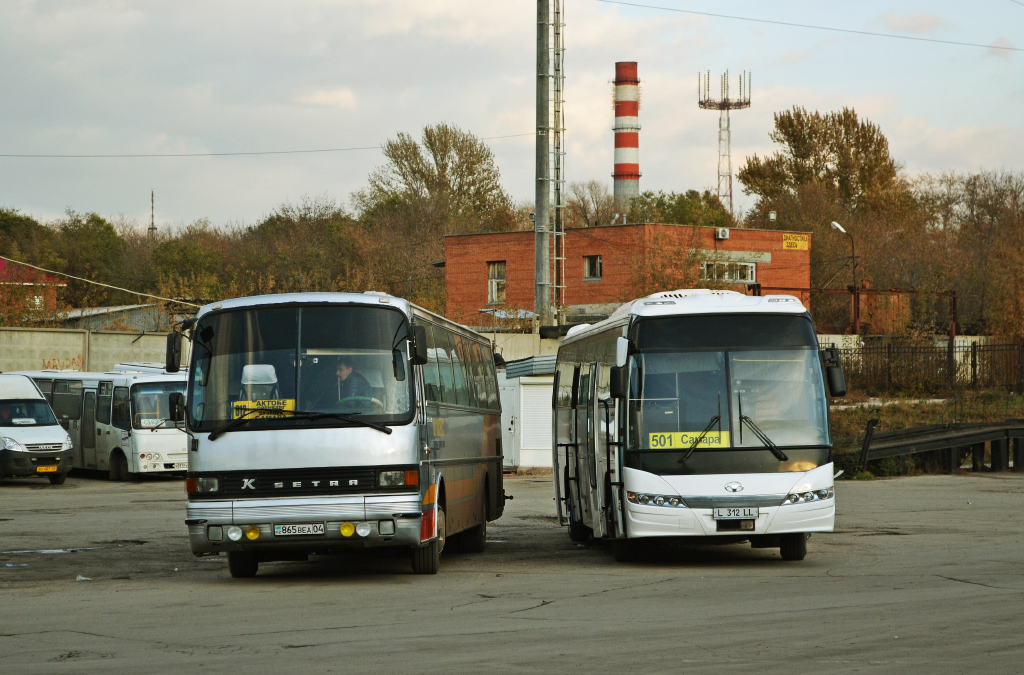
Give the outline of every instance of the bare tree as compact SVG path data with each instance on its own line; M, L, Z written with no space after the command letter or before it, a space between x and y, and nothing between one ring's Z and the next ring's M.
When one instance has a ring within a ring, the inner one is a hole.
M612 197L606 184L597 180L591 180L586 182L573 182L569 184L569 198L566 204L565 213L565 227L590 227L609 224L613 216L614 206Z

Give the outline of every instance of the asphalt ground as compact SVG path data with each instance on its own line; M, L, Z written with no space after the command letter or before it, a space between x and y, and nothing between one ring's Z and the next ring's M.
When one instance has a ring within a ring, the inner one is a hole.
M255 579L231 579L224 558L194 558L187 547L182 480L160 477L139 483L111 483L99 478L71 476L64 486L50 486L44 479L6 480L0 486L0 673L240 672L435 673L716 673L721 672L1024 673L1024 474L927 476L837 484L837 532L813 536L805 561L786 562L772 549L753 550L747 544L661 547L632 564L616 563L606 545L575 545L555 522L550 477L509 477L505 489L516 498L489 529L487 550L481 554L447 553L438 576L413 575L405 551L317 558L307 562L263 563Z

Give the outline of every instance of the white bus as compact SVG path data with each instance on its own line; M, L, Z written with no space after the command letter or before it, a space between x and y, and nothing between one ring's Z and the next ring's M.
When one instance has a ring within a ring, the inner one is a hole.
M415 573L436 574L445 545L470 552L484 549L487 523L502 515L504 500L498 392L492 347L484 337L399 298L376 293L302 293L232 299L205 306L181 329L193 341L186 409L182 411L190 438L187 523L191 549L198 556L226 553L232 577L253 577L262 561L305 560L310 555L381 546L407 547ZM182 332L169 334L167 370L177 368Z
M573 540L610 539L617 561L633 560L643 553L642 543L654 538L700 537L749 542L756 548L779 547L784 560L803 560L809 533L833 531L835 511L833 464L826 385L833 396L845 395L845 383L835 350L820 352L811 318L797 297L779 295L752 298L731 291L685 290L657 293L625 304L604 322L572 328L558 350L554 395L553 450L557 515Z
M73 444L72 468L105 471L111 480L125 480L137 478L144 474L183 472L187 469L186 435L170 421L170 394L184 392L186 377L182 374L154 374L134 372L90 372L41 370L21 372L33 379L49 403L60 425L68 432Z

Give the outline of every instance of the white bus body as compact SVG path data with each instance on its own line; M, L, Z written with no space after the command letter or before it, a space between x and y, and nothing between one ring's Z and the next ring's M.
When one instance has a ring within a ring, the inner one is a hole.
M832 450L823 363L810 317L798 299L791 296L748 297L731 291L685 290L657 294L627 303L602 323L572 328L559 349L554 396L553 451L557 514L574 540L611 539L618 560L636 559L639 539L673 537L734 538L760 548L779 547L785 559L803 559L809 533L833 531L835 513ZM829 353L828 380L832 395L846 393L837 360Z
M383 546L408 547L416 573L436 573L446 540L466 551L483 550L487 522L500 517L504 504L498 392L491 345L484 337L401 299L376 293L302 293L233 299L205 306L184 330L192 342L185 421L190 437L187 520L191 550L196 556L227 553L232 577L256 575L259 562L304 559L310 554ZM349 367L366 380L360 394L350 396L338 376ZM166 365L173 370L172 346Z
M43 370L22 372L34 381L48 401L59 423L67 432L73 443L72 468L106 471L112 480L124 480L144 474L177 472L183 474L187 468L186 435L170 421L169 394L184 391L186 377L182 374L151 374L120 372L87 372Z

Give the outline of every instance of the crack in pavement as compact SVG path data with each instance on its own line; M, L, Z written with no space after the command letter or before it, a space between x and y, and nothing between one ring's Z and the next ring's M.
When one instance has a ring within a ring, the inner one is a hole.
M973 581L940 575L936 575L940 578L951 581L972 585L976 585L997 590L1007 590L1011 591L1022 592L1022 589L1016 589L990 585L985 583Z

